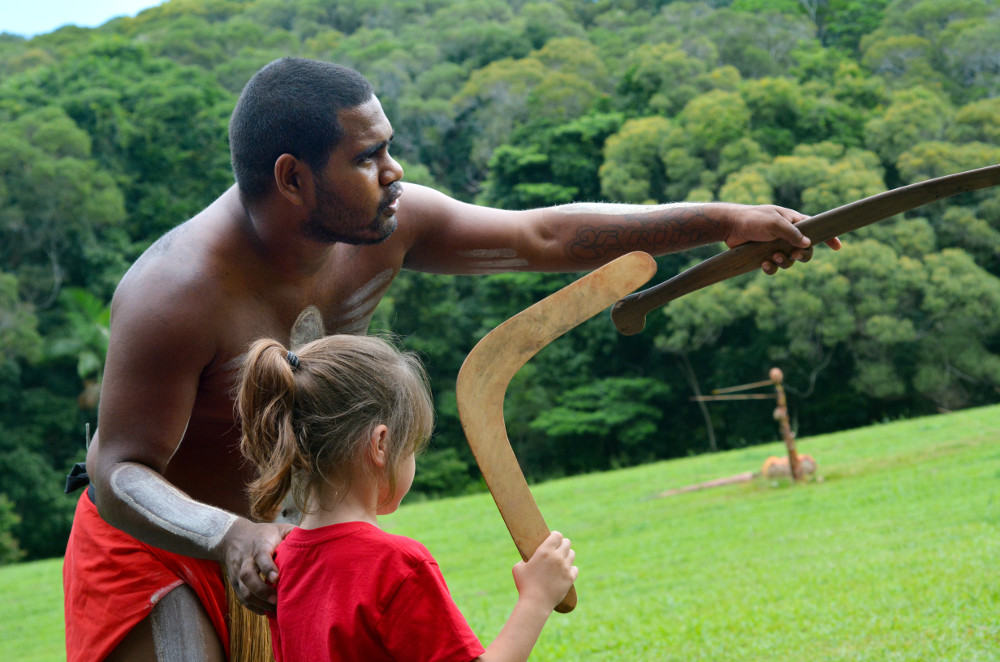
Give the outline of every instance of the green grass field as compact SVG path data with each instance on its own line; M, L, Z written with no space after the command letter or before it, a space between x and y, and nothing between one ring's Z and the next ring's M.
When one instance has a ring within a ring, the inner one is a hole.
M548 524L573 538L580 570L578 608L569 615L553 614L532 660L745 661L1000 661L1000 407L990 407L799 440L800 450L817 458L820 480L802 486L761 481L656 499L663 490L757 469L768 455L781 455L784 446L776 444L549 482L532 488ZM388 530L421 539L437 557L457 603L485 644L497 633L517 598L509 570L518 557L491 499L484 495L405 505L384 523ZM0 568L4 599L0 603L0 660L61 660L63 656L60 559Z

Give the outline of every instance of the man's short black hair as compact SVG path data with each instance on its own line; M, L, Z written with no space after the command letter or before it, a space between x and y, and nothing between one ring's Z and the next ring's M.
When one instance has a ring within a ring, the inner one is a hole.
M281 154L288 153L304 161L315 171L323 169L331 152L341 139L341 127L337 117L340 110L357 107L373 97L374 91L367 79L355 70L328 62L289 57L276 60L263 67L246 84L234 109L229 126L229 136L233 171L244 203L258 201L272 187L274 163Z

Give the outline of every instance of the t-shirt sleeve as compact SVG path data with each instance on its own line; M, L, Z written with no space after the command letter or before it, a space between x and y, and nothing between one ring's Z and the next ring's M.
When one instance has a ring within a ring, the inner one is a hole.
M480 656L485 650L454 602L438 566L432 559L418 562L408 577L403 581L384 612L378 627L384 644L395 659L417 662L468 662Z

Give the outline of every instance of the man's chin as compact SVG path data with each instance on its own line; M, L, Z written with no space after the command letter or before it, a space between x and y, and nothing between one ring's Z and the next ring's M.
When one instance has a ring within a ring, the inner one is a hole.
M378 224L378 238L369 243L380 243L390 237L395 231L397 228L398 222L394 213L393 215L387 217Z
M388 239L395 231L398 224L395 215L383 218L381 216L373 225L369 227L369 231L349 238L342 239L343 242L355 245L372 245L381 243Z
M306 228L306 233L311 239L326 243L343 243L353 245L372 245L381 243L389 238L397 228L398 223L395 215L384 217L380 216L368 228L351 235L347 235L331 232L317 224Z

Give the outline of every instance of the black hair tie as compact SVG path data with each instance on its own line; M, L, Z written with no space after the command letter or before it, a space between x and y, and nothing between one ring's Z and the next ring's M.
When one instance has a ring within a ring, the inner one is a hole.
M300 363L299 357L292 351L287 351L287 359L293 370L294 371L299 367Z

